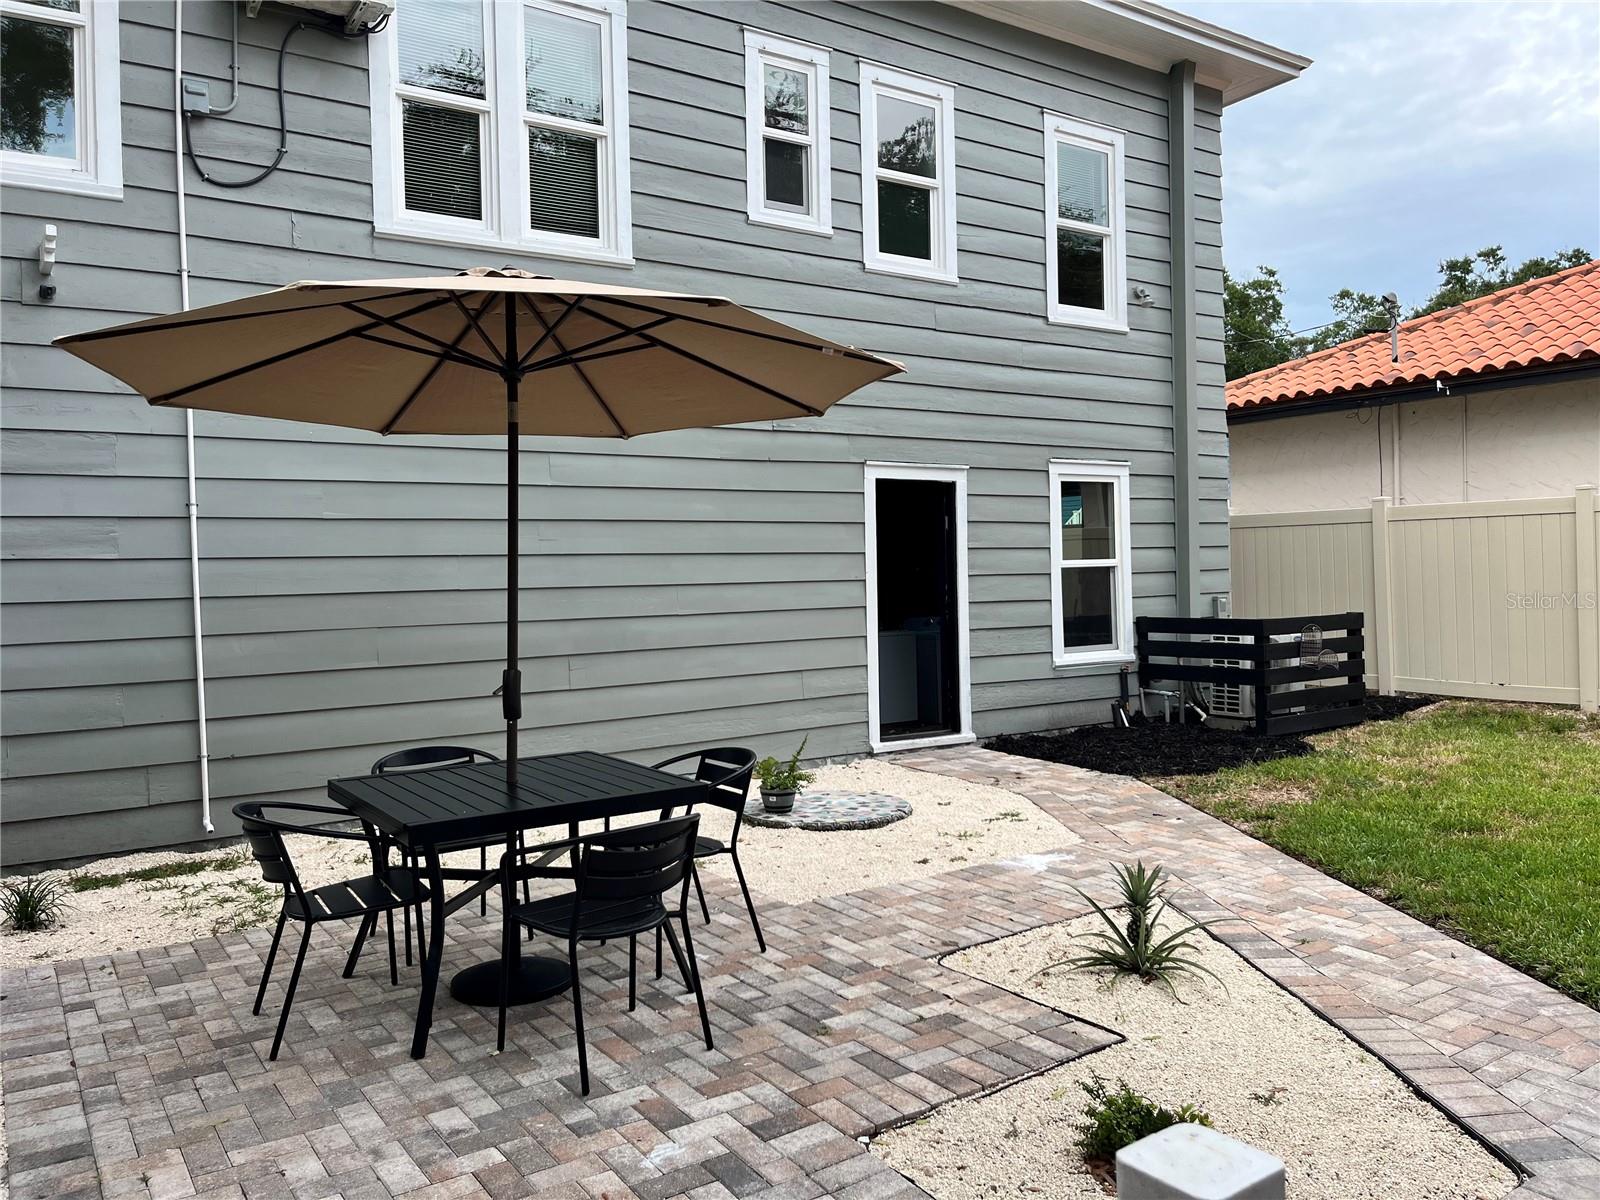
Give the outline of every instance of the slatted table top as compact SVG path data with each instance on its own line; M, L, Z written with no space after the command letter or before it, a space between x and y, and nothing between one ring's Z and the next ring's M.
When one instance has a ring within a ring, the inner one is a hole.
M608 755L585 751L519 759L515 796L507 787L505 763L481 763L333 779L328 784L329 797L408 847L505 834L519 830L618 816L705 801L707 788L701 783Z

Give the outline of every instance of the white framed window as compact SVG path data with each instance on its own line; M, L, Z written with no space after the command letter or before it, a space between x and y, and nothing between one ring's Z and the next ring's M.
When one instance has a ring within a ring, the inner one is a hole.
M745 29L746 70L745 75L747 177L747 212L752 222L827 236L832 236L831 207L829 52L824 48Z
M625 5L619 0L401 0L387 28L371 39L370 85L373 122L374 222L378 234L395 237L500 248L527 254L626 264L632 263Z
M950 85L863 61L860 70L863 236L864 266L874 271L954 283L958 281L957 267L954 126L954 88Z
M1129 661L1134 657L1131 562L1131 524L1129 504L1129 467L1126 463L1053 461L1049 465L1049 504L1052 554L1051 571L1052 648L1055 666Z
M0 40L6 47L7 66L0 112L0 178L8 185L115 198L122 196L119 17L117 0L0 0Z
M1044 114L1045 216L1048 321L1119 331L1127 331L1124 136L1121 132L1048 112Z

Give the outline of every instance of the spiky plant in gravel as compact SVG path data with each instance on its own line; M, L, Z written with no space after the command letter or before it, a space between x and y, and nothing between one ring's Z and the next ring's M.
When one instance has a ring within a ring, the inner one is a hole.
M41 876L31 876L0 882L0 912L15 932L30 932L40 930L59 923L67 906L64 887L59 881Z

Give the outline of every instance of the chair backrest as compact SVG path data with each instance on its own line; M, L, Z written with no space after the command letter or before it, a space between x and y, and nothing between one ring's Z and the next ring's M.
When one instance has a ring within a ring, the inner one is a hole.
M687 889L698 825L697 814L683 816L583 837L575 881L578 902L574 914L592 902L608 904L660 896L681 883Z
M243 832L253 856L261 869L264 881L270 884L280 884L300 895L303 890L282 835L282 823L267 819L263 813L263 804L259 802L246 802L234 806L233 812L241 821Z
M500 761L498 756L490 752L474 748L449 745L434 745L408 748L388 754L374 763L370 774L379 775L400 771L415 770L438 766Z
M719 747L701 750L694 778L709 785L706 803L741 814L747 802L757 756L753 750L736 747Z

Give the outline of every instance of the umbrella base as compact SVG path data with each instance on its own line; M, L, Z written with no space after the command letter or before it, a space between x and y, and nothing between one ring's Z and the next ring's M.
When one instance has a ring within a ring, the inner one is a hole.
M556 958L524 956L514 965L510 981L509 1004L513 1006L534 1003L559 994L569 989L572 981L568 962ZM453 998L464 1004L486 1008L498 1008L501 992L502 960L496 959L463 969L452 978L449 989Z

